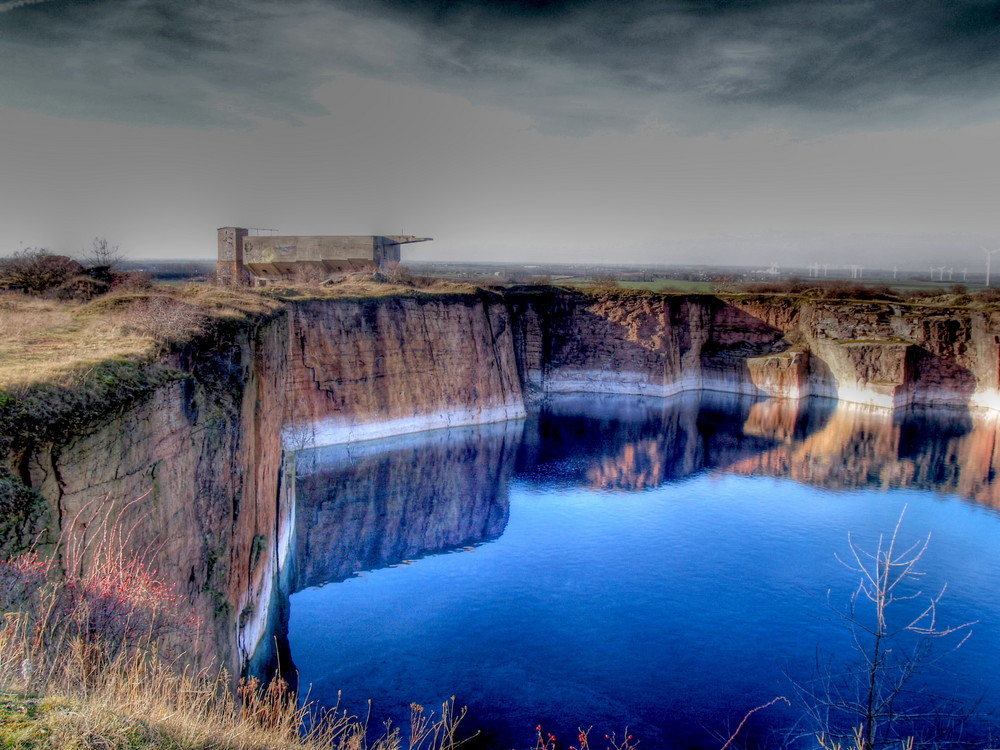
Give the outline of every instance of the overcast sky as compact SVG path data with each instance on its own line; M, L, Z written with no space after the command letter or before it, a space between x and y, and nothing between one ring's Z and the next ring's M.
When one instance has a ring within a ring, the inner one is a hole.
M945 264L983 271L982 245L1000 248L1000 0L587 0L552 2L541 0L249 0L0 0L0 255L34 245L77 254L98 234L118 243L130 257L214 257L217 226L274 227L284 234L416 234L436 241L403 249L405 259L761 264L852 263L920 268Z

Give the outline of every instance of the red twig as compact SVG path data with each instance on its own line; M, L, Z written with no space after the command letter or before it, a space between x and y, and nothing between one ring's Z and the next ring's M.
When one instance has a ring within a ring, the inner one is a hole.
M787 705L791 705L787 698L779 696L767 703L752 709L744 716L737 728L722 747L721 750L726 750L737 736L744 725L751 715L760 710L767 708L780 701L784 701Z

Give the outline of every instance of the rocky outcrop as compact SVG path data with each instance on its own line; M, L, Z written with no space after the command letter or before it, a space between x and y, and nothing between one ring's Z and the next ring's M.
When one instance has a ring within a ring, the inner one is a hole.
M553 289L290 302L286 312L266 321L233 324L171 356L165 363L177 373L148 387L129 404L115 404L107 413L71 430L56 431L17 455L17 477L49 503L55 533L87 538L100 530L102 518L119 518L134 531L131 547L177 587L199 614L209 633L198 645L188 648L199 664L216 656L236 674L265 629L267 604L276 571L289 546L296 502L294 483L280 481L285 470L283 447L294 449L467 424L492 423L526 416L526 406L550 394L591 391L665 397L686 390L718 390L755 396L829 395L842 401L895 408L908 403L1000 407L1000 312L932 309L891 303L829 302L781 297L717 297L707 295L579 294ZM298 529L306 545L326 545L345 561L340 568L303 572L303 581L342 577L350 566L381 564L489 537L503 521L502 479L483 468L507 461L508 438L480 456L456 443L442 444L441 465L466 468L414 471L403 449L393 458L364 458L331 489L319 490L319 503L299 501L307 514ZM636 435L618 454L589 465L587 481L602 487L647 486L707 464L708 446L735 467L798 461L759 426L732 445L719 429L711 433L715 443L686 438L701 429L681 412L647 434ZM424 483L412 496L391 498L384 507L329 510L321 492L354 493L373 477L410 471ZM952 484L976 496L985 492L995 461L988 427L974 429L964 438L984 474L967 473ZM408 519L388 548L366 542L392 517ZM830 425L817 439L863 442L864 430ZM26 514L17 534L29 534L43 513ZM798 429L795 423L776 422L780 431ZM890 472L910 472L897 460Z
M790 341L810 354L808 394L834 397L844 401L888 407L917 404L999 407L998 370L1000 363L1000 313L965 309L947 309L882 302L839 302L759 298L729 300L729 304L753 317L782 330Z
M285 445L300 448L466 424L486 423L522 417L526 414L512 346L511 318L501 296L484 292L478 295L420 296L296 303L290 306L291 345L289 351L288 411L285 429Z
M548 393L582 391L664 396L687 390L703 389L764 396L793 397L821 395L855 403L892 407L910 404L944 404L1000 408L997 373L1000 368L1000 318L996 312L921 307L884 302L839 302L773 297L662 296L611 292L603 295L514 293L510 297L519 372L528 399Z
M588 391L666 396L686 390L711 389L742 393L757 393L747 361L749 357L768 355L788 349L782 330L710 296L615 295L593 296L567 294L510 296L521 379L533 397L546 393Z
M201 637L178 644L194 664L226 666L236 676L263 631L265 612L276 570L288 547L292 508L282 506L278 489L282 467L280 432L285 406L287 328L282 317L255 325L235 326L169 357L179 376L142 397L128 409L113 414L61 442L37 446L27 459L29 483L51 502L59 527L53 531L82 544L98 544L108 528L126 529L128 552L139 554L193 609L201 624Z

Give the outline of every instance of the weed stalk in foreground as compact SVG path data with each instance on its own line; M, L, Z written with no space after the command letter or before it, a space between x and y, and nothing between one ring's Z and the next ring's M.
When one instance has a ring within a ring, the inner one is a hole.
M226 670L193 670L183 667L183 654L165 655L160 644L165 635L180 632L187 640L197 639L201 623L187 609L181 597L145 561L151 554L132 556L125 551L134 548L137 524L124 520L141 498L115 512L107 501L84 510L66 529L87 529L74 535L65 532L52 556L45 559L35 549L0 564L0 690L23 699L43 696L47 710L35 712L36 732L51 747L106 748L144 747L152 750L300 748L332 750L448 750L458 746L457 729L465 710L456 711L453 699L444 704L439 718L415 704L411 708L411 730L406 744L398 728L388 726L374 738L367 723L336 708L316 714L309 703L300 706L297 696L280 677L263 686L256 678L243 679L234 695ZM0 725L0 745L8 742Z

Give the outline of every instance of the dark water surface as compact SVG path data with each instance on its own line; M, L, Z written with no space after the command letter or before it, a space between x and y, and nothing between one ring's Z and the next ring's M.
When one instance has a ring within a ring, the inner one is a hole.
M530 748L539 723L565 746L575 741L577 726L593 726L595 737L627 728L647 748L719 747L748 711L781 695L792 701L753 714L740 736L752 746L778 746L815 729L796 685L829 687L857 656L848 627L834 610L846 610L861 577L837 560L850 557L849 535L867 550L892 531L905 507L900 540L932 539L905 593L946 591L939 609L939 625L978 621L968 642L914 677L913 686L947 696L987 717L969 729L981 741L1000 703L1000 491L992 485L997 459L997 420L957 411L896 414L822 401L799 404L686 394L673 400L586 396L561 398L527 421L437 432L298 453L297 527L288 621L290 655L312 700L341 706L363 715L371 697L374 718L405 719L410 701L436 708L451 695L470 709L463 728L483 730L478 747ZM890 611L894 620L914 613L914 602L903 602Z

